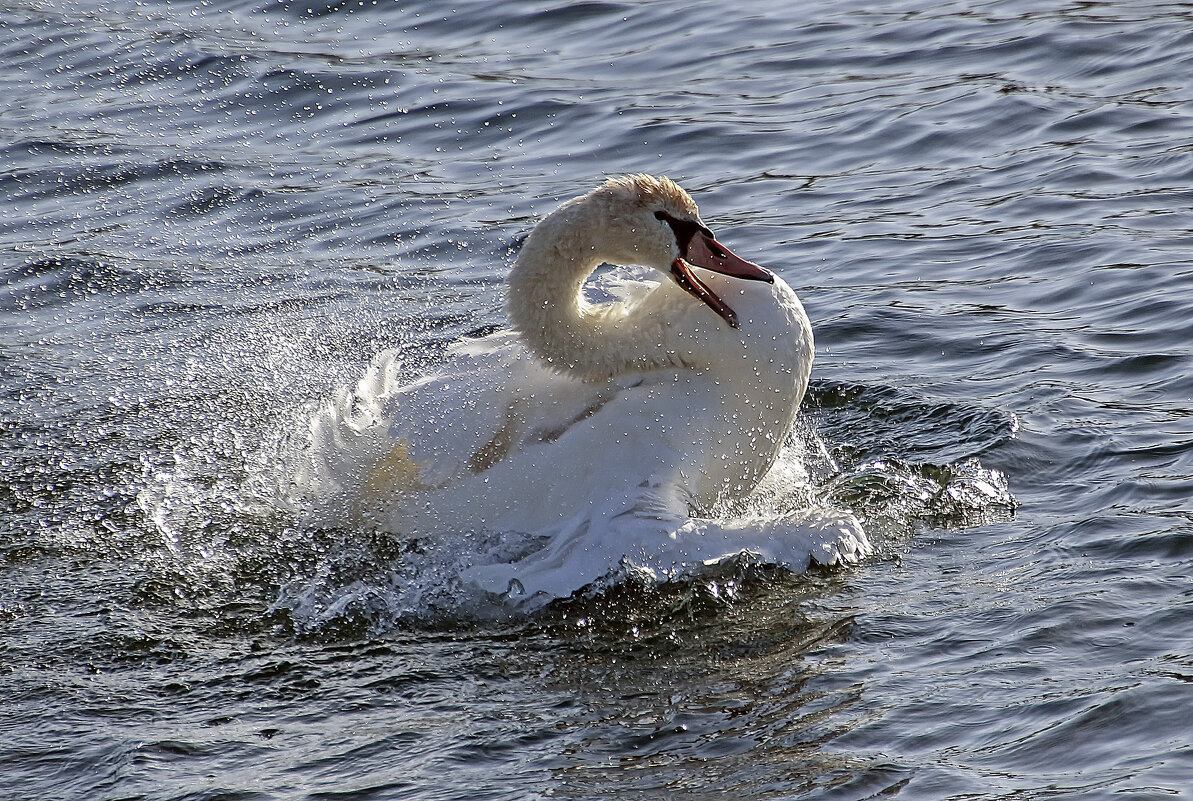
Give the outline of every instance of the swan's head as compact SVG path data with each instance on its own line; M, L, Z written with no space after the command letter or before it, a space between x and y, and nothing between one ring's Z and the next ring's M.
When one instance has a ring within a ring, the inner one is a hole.
M640 264L668 273L680 287L708 306L734 328L738 326L736 313L693 272L691 267L695 266L740 279L774 282L773 274L761 267L738 257L717 241L712 232L700 218L698 208L690 195L672 180L642 174L610 179L581 200L600 222L600 249L602 258L621 264Z

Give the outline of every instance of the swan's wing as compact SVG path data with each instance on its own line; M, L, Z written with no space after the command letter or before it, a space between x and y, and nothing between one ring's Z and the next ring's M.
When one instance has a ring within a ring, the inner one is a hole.
M623 398L618 396L593 413L561 425L557 435L531 440L527 434L520 446L499 462L441 487L429 489L415 500L395 509L390 526L399 533L438 533L449 535L473 531L518 532L538 537L590 518L616 516L633 505L642 486L682 464L682 454L656 431L606 413L609 406L618 408ZM686 515L686 501L679 509Z
M460 578L480 591L503 596L509 604L531 610L572 594L603 579L630 570L659 583L749 553L768 564L781 566L800 574L813 565L853 564L872 551L864 530L852 515L826 510L803 510L776 517L747 517L725 520L689 518L681 486L672 479L641 486L641 493L626 506L609 513L564 521L546 538L541 548L519 559L474 565L463 571Z
M296 509L312 508L323 523L334 524L399 493L435 487L468 470L469 462L500 430L509 412L508 383L518 361L518 350L508 338L497 335L453 350L437 372L412 382L404 380L403 356L398 350L385 351L375 356L354 386L339 389L313 409L292 480Z
M407 491L440 486L463 474L484 457L485 449L498 440L511 412L512 399L509 384L518 371L518 352L510 343L497 339L483 346L477 343L454 349L437 372L399 389L386 398L384 417L388 424L386 450L367 482L373 491Z
M304 432L296 439L288 485L280 489L284 501L316 525L336 525L367 512L383 514L399 506L412 495L464 483L530 447L552 442L618 392L619 383L588 384L548 370L524 348L510 331L454 345L435 372L412 382L403 380L405 369L400 351L378 353L353 387L340 389L312 410Z
M531 518L521 510L510 510L516 513L494 516L495 528L507 531L539 526L529 531L520 531L525 540L532 543L532 552L520 559L488 561L483 557L462 573L463 581L485 592L506 596L513 604L536 606L568 595L613 571L628 557L640 562L646 551L688 522L688 499L680 476L672 469L663 469L635 485L598 492L576 507L568 499L552 513ZM539 487L551 500L560 500L551 486Z
M386 400L384 418L388 421L386 449L365 483L372 493L416 491L442 487L486 471L531 444L553 440L600 405L615 388L584 383L547 369L508 331L483 338L464 342L452 350L440 372L394 391Z

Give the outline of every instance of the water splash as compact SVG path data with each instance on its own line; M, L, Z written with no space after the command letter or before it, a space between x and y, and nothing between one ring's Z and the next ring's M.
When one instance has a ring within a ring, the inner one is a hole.
M679 587L697 595L734 586L777 567L800 573L811 562L812 546L792 551L792 527L822 525L864 528L880 552L926 526L965 527L1007 518L1016 506L1005 476L971 456L940 463L914 459L915 448L929 448L950 425L952 442L1014 435L1013 419L958 406L953 413L917 416L933 420L931 429L911 423L915 414L874 415L875 395L891 404L888 389L814 387L809 404L771 471L748 498L726 504L674 532L678 544L652 553L602 554L587 571L569 573L572 584L527 604L515 565L549 550L550 538L518 532L459 531L447 536L395 535L371 517L351 514L343 487L321 485L311 459L353 459L368 455L369 432L375 431L380 399L426 361L400 349L380 355L353 388L334 390L325 401L299 404L284 414L273 413L273 428L216 426L147 468L138 504L162 538L180 594L252 595L282 629L302 637L329 638L364 636L407 625L444 625L467 620L494 620L533 611L555 598L598 596L628 584L642 589L641 598ZM348 407L361 438L351 443L312 440L312 426L330 403ZM600 532L578 532L576 550L600 554ZM822 562L851 561L864 551L820 554ZM928 408L934 404L900 395L898 406ZM881 454L892 441L900 441L901 456ZM682 543L684 535L704 549Z

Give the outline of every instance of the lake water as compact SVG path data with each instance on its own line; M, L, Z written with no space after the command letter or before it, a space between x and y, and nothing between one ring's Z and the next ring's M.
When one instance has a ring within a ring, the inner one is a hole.
M1193 139L1193 10L1187 4L1132 2L506 2L6 0L0 11L0 794L13 799L866 799L1168 799L1193 793ZM798 431L823 449L791 455L808 488L861 516L879 547L858 566L797 574L747 558L659 585L624 581L532 614L478 620L419 607L409 544L354 525L308 528L276 506L285 444L318 403L355 381L374 353L396 347L415 376L455 340L503 325L502 280L520 242L540 215L613 173L666 173L692 191L723 242L781 274L801 295L817 334L816 365Z

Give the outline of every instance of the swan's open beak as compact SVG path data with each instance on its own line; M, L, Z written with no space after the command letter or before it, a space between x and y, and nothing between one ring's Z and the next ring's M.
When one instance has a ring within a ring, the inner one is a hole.
M710 236L698 231L691 238L684 254L671 264L671 274L680 286L708 306L720 316L733 328L739 328L737 314L691 271L689 264L732 277L749 280L757 280L774 283L774 275L762 267L738 257Z

